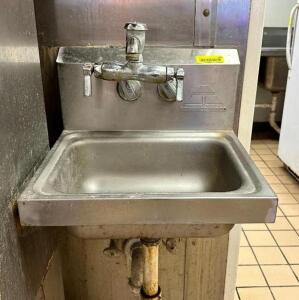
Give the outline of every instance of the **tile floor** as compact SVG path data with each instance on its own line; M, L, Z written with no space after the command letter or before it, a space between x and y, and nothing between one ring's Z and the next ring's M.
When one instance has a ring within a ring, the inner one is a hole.
M299 300L299 184L285 169L277 156L278 142L271 140L253 140L251 148L251 156L262 173L271 185L273 189L277 194L279 199L279 207L277 217L275 224L246 224L242 226L242 231L236 293L235 300Z

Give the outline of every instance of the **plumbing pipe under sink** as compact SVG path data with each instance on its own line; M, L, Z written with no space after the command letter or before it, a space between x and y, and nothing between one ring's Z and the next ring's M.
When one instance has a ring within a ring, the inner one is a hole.
M126 258L129 271L129 278L128 283L133 293L141 296L143 300L150 299L157 300L161 299L161 289L158 282L159 264L159 247L161 239L157 238L145 238L143 239L129 239L125 240L117 239L110 240L109 247L105 248L103 252L107 257L116 257L124 254Z

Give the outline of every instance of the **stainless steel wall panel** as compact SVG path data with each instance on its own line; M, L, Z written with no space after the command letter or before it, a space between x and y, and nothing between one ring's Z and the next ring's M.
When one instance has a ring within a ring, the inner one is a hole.
M195 24L195 28L194 45L199 46L214 46L215 42L215 32L217 24L217 7L218 5L217 0L196 0L196 7Z
M20 230L16 224L17 220L13 203L22 187L24 181L34 167L48 151L48 140L43 98L41 76L33 4L33 0L2 0L0 12L0 140L0 270L0 299L27 300L34 299L52 252L55 240L51 238L52 231L40 229L30 230Z
M117 48L113 50L109 48L76 48L61 48L58 59L60 90L64 125L64 129L103 130L177 130L200 129L232 129L235 111L235 104L239 65L239 58L236 50L209 49L205 50L180 48L146 48L144 54L144 63L184 67L185 72L184 89L184 102L168 102L160 98L157 92L157 85L144 83L143 96L132 104L122 100L116 92L116 83L92 78L93 94L91 98L83 97L83 86L82 63L114 59L121 62L125 57L123 49ZM216 65L196 65L195 60L195 55L220 54L224 56L225 63Z
M249 23L251 4L251 0L226 0L224 1L218 0L217 11L216 35L215 44L216 47L227 45L226 46L236 45L241 49L243 49L246 51L248 34Z
M132 19L147 23L150 29L147 33L146 45L165 46L203 47L234 48L238 49L241 63L237 91L234 118L234 128L237 132L242 91L248 32L251 0L240 1L236 0L166 0L162 1L156 0L138 1L128 0L90 0L86 1L74 0L35 0L38 34L40 43L42 47L101 45L124 45L125 34L123 28L124 23ZM59 109L48 112L48 119L55 119L55 115L60 113ZM43 67L42 71L44 75L54 71ZM202 14L205 9L210 9L210 15L206 17ZM58 99L53 99L54 103L59 103ZM62 129L53 129L58 132Z
M124 36L124 24L129 21L137 21L146 23L150 29L147 36L147 44L158 45L193 45L195 4L194 0L125 0L84 0L44 0L42 1L36 0L35 4L37 15L37 23L39 31L40 44L50 46L61 45L65 46L70 45L80 45L84 46L89 45L123 44Z

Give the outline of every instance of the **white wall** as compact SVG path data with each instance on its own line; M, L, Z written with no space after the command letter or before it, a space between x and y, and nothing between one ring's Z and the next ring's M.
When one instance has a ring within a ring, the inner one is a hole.
M266 0L265 21L265 27L287 27L288 23L289 15L290 11L294 4L296 4L296 0Z

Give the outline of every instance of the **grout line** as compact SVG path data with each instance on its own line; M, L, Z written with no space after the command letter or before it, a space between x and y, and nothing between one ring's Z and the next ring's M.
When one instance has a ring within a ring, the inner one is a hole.
M290 268L292 271L293 275L294 275L298 282L299 284L299 280L296 274L293 269L289 263L290 262L286 259ZM298 237L299 235L299 233L295 230L294 226L290 223L288 219L287 219L293 229L297 235ZM281 249L279 245L279 249L284 257L286 258L282 250ZM287 217L281 209L283 215L287 218ZM272 233L270 230L270 234L272 235ZM274 236L273 238L275 239ZM276 240L275 241L276 243Z
M275 300L275 298L273 292L271 291L269 283L262 269L260 263L258 266L264 278L268 288L269 288L271 294L274 300ZM250 243L248 237L247 237L245 232L243 232L251 250L257 262L258 262L257 256L256 255L251 244Z
M281 205L296 205L296 203L284 203L280 204L277 206L280 208L281 213L280 217L285 217L285 218L292 229L275 229L271 230L266 223L266 230L246 230L242 228L242 232L248 244L247 246L239 246L242 247L246 247L250 248L256 260L257 264L243 264L238 266L254 266L259 268L263 276L269 290L274 300L276 299L273 293L272 288L296 287L299 285L290 285L274 286L270 286L268 281L261 267L262 266L288 266L299 283L299 279L294 270L292 266L298 266L299 264L290 264L287 258L284 254L273 234L272 231L278 231L282 232L289 231L294 231L299 237L299 230L297 231L294 226L290 223L289 217L298 217L299 215L291 216L287 216L281 209ZM263 168L269 169L271 175L262 175L265 176L274 176L278 178L278 183L269 183L270 186L277 184L282 185L288 191L279 194L290 194L297 202L299 205L299 202L294 195L294 193L290 192L287 188L288 184L284 184L280 179L279 176L288 176L292 177L287 171L287 174L277 175L272 169L276 167L270 167L267 162L263 157L265 155L275 155L275 160L280 160L277 152L278 142L270 143L264 140L260 143L256 143L256 145L261 145L265 146L265 149L254 148L251 144L250 150L254 152L250 155L253 155L262 161L267 167L257 167L261 172ZM287 263L284 264L260 264L254 251L253 248L260 248L258 247L278 248L281 254ZM275 243L275 245L269 246L252 246L245 232L254 232L269 232ZM244 288L263 288L260 286L237 286L236 289L237 295L239 300L241 300L241 297L239 293L239 289ZM270 150L270 154L260 154L256 151L261 150L266 150ZM295 245L289 246L282 246L291 248L299 247L299 245ZM284 168L279 166L275 168ZM256 164L257 162L255 159L254 161Z
M277 245L278 248L281 253L286 261L287 261L288 265L290 268L293 274L297 280L299 284L298 276L297 278L296 274L290 264L286 256L285 256L273 234L271 230L269 230L270 234L274 240ZM290 225L293 230L286 230L289 231L295 231L295 233L296 233L298 237L299 235L297 231L296 231L294 227L289 221L287 218L287 217L283 211L281 209L282 214L287 220L287 221ZM276 231L275 229L274 231ZM294 247L296 247L295 245ZM271 292L272 294L272 291ZM274 298L274 295L273 296Z
M252 245L252 247L257 248L274 248L276 247L277 249L277 246L273 245L257 245L259 246ZM298 249L299 245L283 245L285 246L280 246L283 247L295 248L297 247ZM249 246L241 246L240 247L244 248L247 247L251 247ZM291 231L290 229L289 231ZM279 245L278 247L280 247Z
M241 300L242 300L239 294L238 287L236 287L236 291L238 299Z

